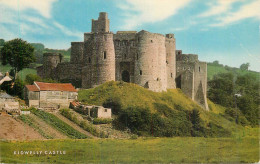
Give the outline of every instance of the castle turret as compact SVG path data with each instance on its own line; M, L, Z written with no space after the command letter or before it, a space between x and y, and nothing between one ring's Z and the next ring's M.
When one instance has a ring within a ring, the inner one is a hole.
M92 34L89 38L85 44L85 53L86 51L84 62L85 60L86 65L83 70L83 77L82 86L87 88L94 87L101 84L105 83L105 82L114 80L115 82L115 54L113 38L113 33L109 32L109 21L107 18L107 13L100 13L99 18L98 20L92 20Z
M92 19L92 33L101 32L109 32L109 23L108 14L105 12L101 12L100 11L98 20L96 20Z
M44 53L43 56L43 64L42 66L37 68L37 74L43 78L50 78L51 76L52 71L56 68L58 64L62 62L63 56L61 54L57 53Z
M175 53L176 49L176 44L174 36L174 34L166 34L165 42L166 50L166 60L167 78L167 87L168 89L172 89L176 88L175 80L176 74L176 57Z
M135 66L135 83L136 83L149 89L155 91L165 91L167 86L166 69L166 57L165 38L163 35L159 34L150 33L146 31L142 31L137 34L136 38L137 46L137 50Z

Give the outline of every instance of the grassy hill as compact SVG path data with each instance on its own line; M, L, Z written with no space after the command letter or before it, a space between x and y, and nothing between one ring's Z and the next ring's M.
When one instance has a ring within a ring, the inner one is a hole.
M221 64L219 64L207 63L207 72L208 80L211 80L214 76L215 75L222 73L232 73L237 76L237 75L241 75L250 74L254 76L259 77L259 72L253 71L244 71L238 68L233 67L225 66Z
M242 126L238 125L231 119L227 119L227 117L224 117L225 113L225 108L208 101L210 110L206 111L199 106L185 95L181 91L180 89L171 89L166 92L157 93L148 90L135 84L126 83L122 82L108 82L95 88L83 90L79 90L78 100L88 104L102 105L108 101L116 102L120 104L122 110L126 109L130 107L140 108L144 108L149 109L151 113L156 113L163 117L168 117L172 111L176 116L182 112L190 112L194 109L198 109L200 113L200 117L203 121L203 126L207 128L210 122L211 123L222 128L228 132L232 133L234 135L238 134L235 132L243 130Z

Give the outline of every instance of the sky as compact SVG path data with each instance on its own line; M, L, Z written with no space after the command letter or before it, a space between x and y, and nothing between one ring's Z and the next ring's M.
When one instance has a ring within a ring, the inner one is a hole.
M222 64L237 67L244 63L250 62L249 70L260 71L260 0L0 0L0 38L4 39L7 41L16 38L21 38L31 43L43 43L47 48L62 49L68 49L72 41L83 41L83 32L91 32L91 19L97 19L100 12L107 12L110 20L110 31L114 32L126 30L137 31L144 30L160 34L174 33L176 40L176 48L183 50L183 53L194 54L198 54L201 61L211 62L217 60Z

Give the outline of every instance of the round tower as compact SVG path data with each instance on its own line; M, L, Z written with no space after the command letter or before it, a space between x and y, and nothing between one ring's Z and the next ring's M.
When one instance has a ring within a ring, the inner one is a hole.
M174 36L174 34L166 34L165 40L166 52L166 59L167 77L167 87L168 89L172 89L176 88L175 80L176 74L176 53L175 55L176 48L176 44Z
M62 62L63 56L61 54L57 53L44 53L43 56L43 78L47 78L51 77L51 74L52 70L56 68L58 64Z
M150 33L146 31L140 31L136 36L137 49L135 65L135 83L156 92L166 90L167 85L166 70L166 57L165 38L163 35L159 34Z
M95 87L96 86L104 83L108 81L115 81L115 54L113 38L113 33L94 33L93 42L93 48L91 56L89 56L89 61L91 68L91 87Z

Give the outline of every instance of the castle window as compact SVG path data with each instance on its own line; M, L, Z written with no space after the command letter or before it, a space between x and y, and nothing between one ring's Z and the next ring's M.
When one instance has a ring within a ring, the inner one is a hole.
M151 43L153 43L153 40L151 40Z
M185 70L185 67L183 67L183 70Z
M171 77L172 79L173 75L171 72Z
M107 57L106 51L104 51L104 55L103 53L104 57L105 60Z
M168 61L166 59L166 64L168 64Z
M127 58L127 54L124 54L124 58L126 59Z
M199 68L199 73L200 71L200 66Z
M136 58L138 61L139 57L139 54L137 53Z
M107 109L105 109L105 112L107 112Z
M159 78L157 78L157 81L159 81Z
M142 70L140 70L140 75L142 75Z
M91 62L91 58L89 56L88 60L90 64Z

